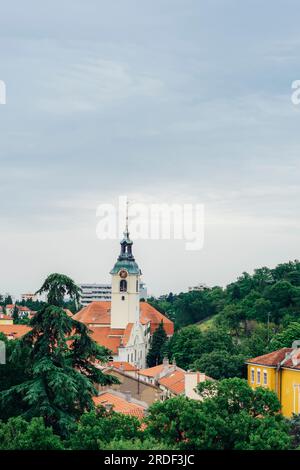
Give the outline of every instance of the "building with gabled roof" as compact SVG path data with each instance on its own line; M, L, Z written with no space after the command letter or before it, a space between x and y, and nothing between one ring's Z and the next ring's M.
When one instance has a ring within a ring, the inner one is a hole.
M285 347L267 354L252 358L246 361L248 372L248 383L253 388L262 387L267 388L275 392L282 406L282 414L287 417L291 417L293 413L300 414L300 341L294 341L291 348Z
M104 406L107 411L113 410L113 411L127 415L133 416L139 419L143 419L146 411L148 407L146 403L140 401L133 398L130 393L121 393L110 389L99 393L99 395L93 398L94 404L97 406Z
M18 339L20 338L31 330L30 326L18 324L10 324L8 325L0 325L0 333L2 333L9 339Z

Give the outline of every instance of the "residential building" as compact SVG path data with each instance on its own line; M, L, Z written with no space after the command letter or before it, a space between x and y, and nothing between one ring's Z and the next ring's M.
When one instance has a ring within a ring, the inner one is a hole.
M98 396L93 398L93 400L96 406L103 405L107 411L113 411L127 415L133 416L141 420L145 417L148 406L147 404L139 400L134 399L129 392L125 393L121 393L111 389L111 390L104 391L100 392Z
M22 338L21 337L31 330L31 328L26 325L12 324L6 325L0 324L0 333L3 333L9 340Z
M246 362L248 371L248 383L253 388L260 387L264 387L274 391L277 395L282 407L282 414L286 417L291 417L293 413L300 414L300 341L295 341L291 348L282 348L267 354L250 359Z
M5 311L8 316L12 316L14 308L15 308L15 304L9 304L5 306Z
M0 313L0 325L12 325L13 323L13 319L9 316L2 313Z
M81 298L80 302L82 306L86 306L91 303L97 301L111 301L111 286L112 285L108 284L86 283L84 284L80 284L81 291Z
M145 402L149 407L154 402L160 399L160 391L158 385L154 385L141 381L138 369L127 362L118 362L114 361L109 363L106 367L100 366L103 372L111 374L118 378L120 384L115 384L108 386L100 386L98 390L105 390L108 388L124 393L130 392L132 397L136 399Z
M201 399L195 390L198 384L207 380L214 380L203 373L197 372L186 371L178 367L175 363L170 364L167 358L165 358L162 364L146 369L139 370L139 375L141 382L144 382L153 386L158 386L160 390L160 399L163 400L176 396L181 395L197 400Z

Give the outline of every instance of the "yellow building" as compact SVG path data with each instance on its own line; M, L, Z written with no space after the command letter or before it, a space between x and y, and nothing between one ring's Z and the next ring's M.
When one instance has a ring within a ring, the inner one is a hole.
M299 342L294 342L292 348L283 348L265 355L248 360L246 363L248 367L248 383L253 388L260 387L264 387L268 388L276 393L282 406L282 414L287 418L291 417L293 413L300 414L300 353Z
M13 324L13 320L10 316L6 315L5 315L1 313L0 316L0 325L11 325Z

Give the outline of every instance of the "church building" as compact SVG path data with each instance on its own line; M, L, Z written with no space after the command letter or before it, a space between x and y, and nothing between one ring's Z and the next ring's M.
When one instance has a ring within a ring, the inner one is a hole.
M124 238L120 241L121 249L120 254L110 273L112 277L112 289L111 302L105 301L92 302L72 317L86 324L91 330L93 339L99 344L112 350L112 361L127 362L138 368L146 368L146 357L151 343L151 339L154 332L162 321L168 338L174 334L174 323L159 312L148 303L140 300L140 284L141 271L133 255L132 247L133 243L130 238L127 224L124 234Z

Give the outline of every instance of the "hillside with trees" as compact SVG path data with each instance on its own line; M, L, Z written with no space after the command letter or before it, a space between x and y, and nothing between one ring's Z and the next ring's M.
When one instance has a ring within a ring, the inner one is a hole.
M265 267L256 269L252 275L245 272L236 280L223 289L217 286L210 288L204 288L200 291L193 291L176 295L172 293L157 299L152 297L149 302L175 322L176 332L170 341L164 347L170 359L175 361L181 367L187 369L197 369L216 379L222 379L232 377L245 377L245 362L247 358L255 357L285 346L289 348L294 340L300 339L300 262L296 260L281 264L272 269Z

